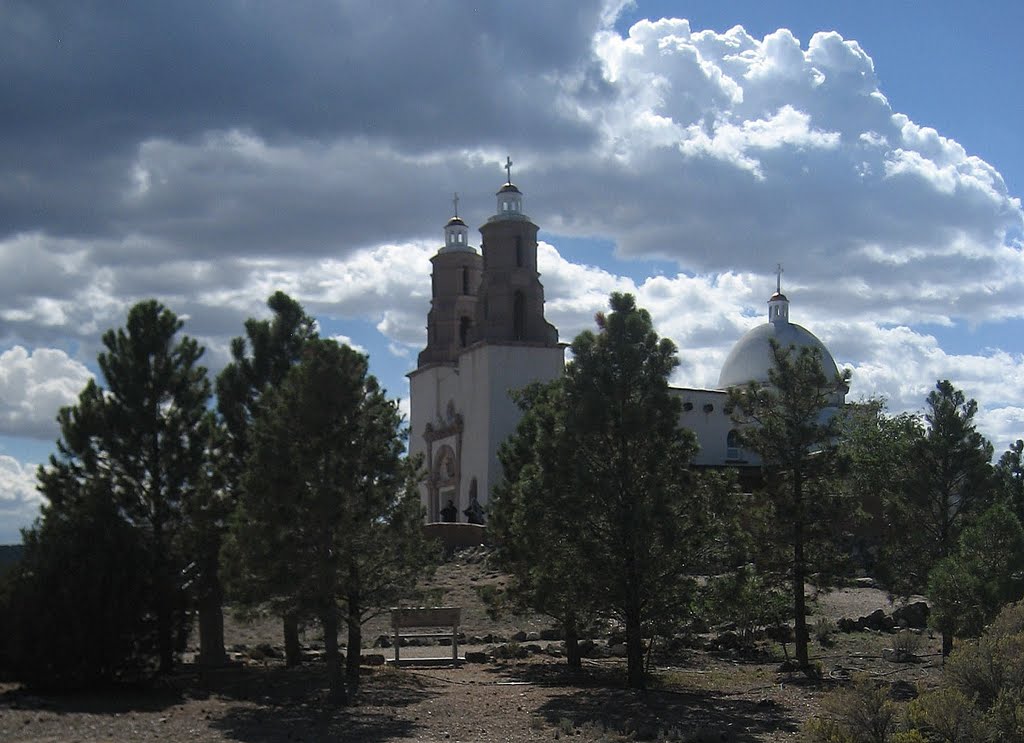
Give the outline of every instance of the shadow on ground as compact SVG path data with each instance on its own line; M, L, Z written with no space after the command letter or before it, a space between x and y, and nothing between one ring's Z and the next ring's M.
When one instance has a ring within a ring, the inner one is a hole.
M671 687L653 688L642 692L626 688L624 667L611 664L600 664L575 671L562 664L524 664L495 667L494 672L521 682L545 686L553 690L553 696L537 710L547 723L558 728L595 728L639 740L656 740L658 736L675 735L687 740L754 743L770 733L798 731L800 725L787 708L769 699L755 700L730 697L717 692Z
M211 695L240 702L209 722L210 726L233 739L250 743L274 743L278 741L319 740L341 740L371 743L407 737L416 731L416 723L398 718L397 709L423 701L431 694L430 683L418 678L383 670L363 677L356 705L336 707L326 703L327 689L323 668L297 668L246 669L240 673L211 675L203 679L201 689Z

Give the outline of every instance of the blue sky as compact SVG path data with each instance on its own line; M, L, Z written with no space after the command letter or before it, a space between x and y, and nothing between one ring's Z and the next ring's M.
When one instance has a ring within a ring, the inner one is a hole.
M605 2L486 4L444 2L253 4L228 0L114 8L104 3L7 3L0 46L0 424L0 543L13 541L39 510L33 470L53 449L58 407L70 403L93 372L101 332L122 323L131 303L155 296L186 319L186 331L204 342L211 370L224 364L228 342L276 289L288 291L319 319L324 333L347 339L369 353L375 374L407 406L405 376L423 343L430 265L457 190L461 214L473 228L491 215L508 154L528 212L541 229L540 263L549 317L566 341L588 326L613 289L632 291L680 348L679 385L713 386L727 351L745 330L762 321L779 261L793 319L819 335L853 376L852 398L883 394L893 410L918 410L938 378L950 378L980 402L979 424L999 452L1024 433L1024 312L1022 100L1024 56L1016 35L1024 20L1020 3Z

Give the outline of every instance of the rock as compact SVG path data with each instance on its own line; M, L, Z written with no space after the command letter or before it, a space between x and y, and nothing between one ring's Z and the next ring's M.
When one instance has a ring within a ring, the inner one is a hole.
M713 645L720 649L726 649L730 650L739 648L742 643L740 635L736 631L728 630L718 634L713 641Z
M846 633L850 633L855 631L859 631L861 627L856 620L848 617L842 617L837 622L837 626L840 631Z
M539 632L531 631L526 634L525 640L530 642L534 642L538 641L542 639Z
M543 652L543 648L539 644L533 643L529 643L522 646L528 653L533 654L538 654Z
M548 655L554 657L563 657L565 654L564 643L550 643L544 648L544 652Z
M539 639L545 641L558 641L564 639L564 632L559 628L550 628L539 631Z
M861 627L877 631L884 630L887 618L891 620L885 613L883 609L880 608L875 610L868 615L858 619L858 623Z
M277 648L268 643L259 643L256 647L263 655L264 657L277 659L283 657L283 653Z
M465 653L465 659L467 663L486 663L490 660L489 656L486 652L478 651L470 651Z
M877 584L874 578L868 577L860 577L853 580L853 582L855 587L862 588L875 588Z
M896 609L893 613L892 618L901 626L922 629L927 627L927 621L930 613L930 609L927 603L923 601L916 601L907 604Z
M360 657L361 665L370 666L383 666L385 663L385 656L382 654L365 654Z
M390 635L382 634L376 638L373 644L373 648L392 648L392 639Z
M578 649L581 657L590 657L596 647L596 643L591 639L583 639L578 641Z
M524 631L519 631L512 635L511 640L515 642L525 642L527 639L527 633Z

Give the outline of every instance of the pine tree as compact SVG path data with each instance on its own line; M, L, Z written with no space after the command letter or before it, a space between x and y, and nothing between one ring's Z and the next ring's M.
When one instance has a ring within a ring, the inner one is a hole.
M912 449L908 466L910 473L905 491L892 505L887 553L898 579L893 588L905 594L926 589L929 574L937 563L953 553L963 529L991 505L994 497L991 461L993 451L990 443L976 430L974 419L977 409L976 401L967 398L947 380L941 380L928 396L925 417L927 430ZM952 647L952 636L943 634L943 654L948 655Z
M251 448L251 428L263 394L281 384L288 371L299 362L302 350L307 341L317 337L314 319L307 315L300 304L283 292L277 291L268 300L267 305L274 315L271 319L248 319L245 324L245 336L233 338L231 345L232 360L216 379L217 408L222 428L217 454L217 485L208 491L211 503L202 553L206 557L204 575L206 613L200 612L200 638L209 637L210 655L215 657L223 651L223 636L221 607L223 591L217 570L221 540L241 488L241 480ZM300 662L299 617L293 606L277 605L283 619L286 665L293 666Z
M573 359L567 366L564 381L564 402L555 402L564 412L565 441L545 439L560 426L549 407L537 410L540 425L534 433L523 429L511 446L533 448L534 453L506 449L507 458L534 465L516 473L505 491L522 500L503 518L520 540L509 549L524 549L528 560L549 549L542 559L565 560L565 564L546 566L529 579L543 601L565 603L574 595L593 597L582 605L618 619L625 625L628 684L635 689L645 687L643 637L686 611L692 597L690 575L703 559L710 531L703 491L695 485L688 468L696 447L693 434L679 427L680 401L669 392L668 379L677 362L675 345L655 333L649 313L636 307L633 296L615 293L610 297L611 314L597 316L598 332L584 332L572 342ZM558 581L576 569L578 585L561 589L578 593L558 593ZM547 521L531 533L530 522ZM553 540L531 545L531 538ZM561 546L562 535L574 542ZM554 465L563 458L566 471Z
M742 441L759 455L766 473L773 516L772 543L789 550L788 563L793 602L796 658L801 668L808 665L805 586L815 548L833 538L832 531L840 501L835 497L840 418L827 412L848 388L849 371L830 376L822 367L821 353L815 348L783 347L772 341L773 363L767 384L752 382L745 387L731 389L729 394L735 422L742 426Z
M578 532L589 504L584 491L577 486L573 461L576 450L566 423L567 406L563 380L547 383L535 383L514 394L523 414L516 430L499 448L499 459L505 473L515 473L513 478L505 478L495 487L489 506L489 529L495 545L494 558L512 577L509 591L515 605L529 607L558 621L564 630L568 665L580 668L579 631L598 610L594 603L597 590L589 579L593 575L580 567L586 562Z
M206 447L206 429L202 424L210 391L205 368L197 364L204 350L190 337L178 335L183 323L169 310L152 299L130 308L125 329L110 330L102 337L106 351L99 355L98 362L106 389L91 381L81 393L77 406L62 409L58 418L62 430L57 452L39 472L40 489L50 502L43 512L43 520L64 518L76 512L76 504L98 494L111 499L124 521L145 535L144 542L151 551L160 670L166 672L172 667L177 644L184 638L177 631L185 605L180 575L183 564L181 545L184 504L195 492L202 472Z
M300 363L289 372L279 386L264 393L251 433L251 447L239 508L232 526L232 560L237 578L247 586L250 599L269 600L319 618L323 626L329 679L333 698L344 699L337 636L340 621L345 621L348 631L347 679L350 696L358 688L362 622L412 588L417 577L430 563L422 529L422 512L411 465L405 460L401 417L396 406L367 372L367 357L329 339L306 342Z
M1006 506L1016 515L1019 520L1024 520L1024 440L1018 439L1004 452L995 468L997 495Z

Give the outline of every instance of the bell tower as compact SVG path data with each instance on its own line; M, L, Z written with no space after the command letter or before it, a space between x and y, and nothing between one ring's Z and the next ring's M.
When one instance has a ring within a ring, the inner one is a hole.
M431 260L433 268L431 277L432 289L431 307L427 320L427 345L418 357L418 366L433 363L455 363L462 350L469 345L474 336L482 262L481 256L468 243L468 227L458 215L458 194L453 195L453 215L444 227L445 243Z
M483 271L477 307L475 339L489 343L522 343L550 346L558 345L558 331L544 318L544 292L537 269L537 227L522 210L523 194L511 181L511 158L506 158L507 181L497 193L497 210L480 229L482 237Z

